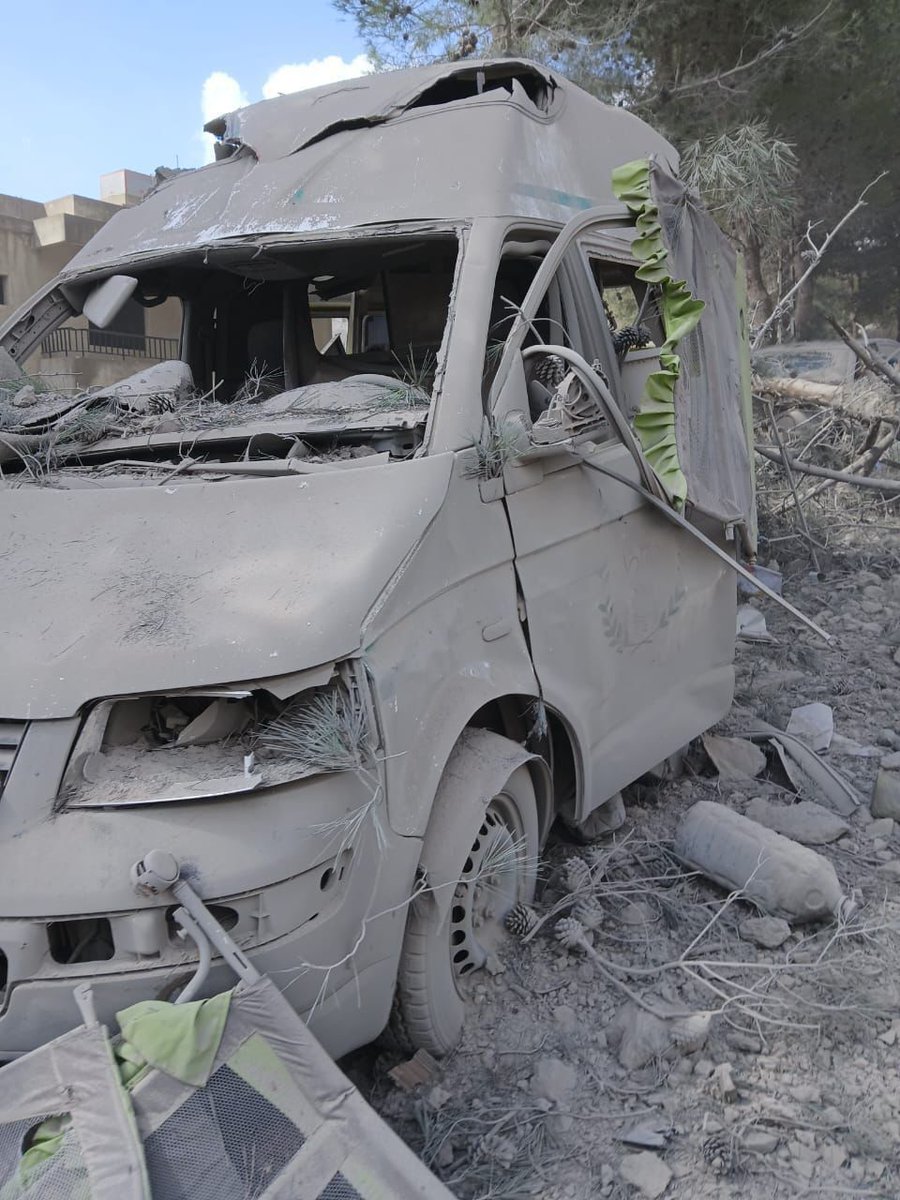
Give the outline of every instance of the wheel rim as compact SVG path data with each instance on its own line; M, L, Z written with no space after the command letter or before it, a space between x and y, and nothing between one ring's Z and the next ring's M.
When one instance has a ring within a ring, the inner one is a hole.
M489 803L454 892L450 918L450 957L454 979L458 988L465 977L483 966L505 935L504 917L523 894L525 884L526 854L524 830L516 805L509 795L500 792Z

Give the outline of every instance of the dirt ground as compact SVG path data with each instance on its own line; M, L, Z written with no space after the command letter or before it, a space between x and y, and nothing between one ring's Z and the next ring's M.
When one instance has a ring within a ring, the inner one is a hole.
M788 512L771 512L765 522L762 561L777 560L785 575L784 594L835 636L829 646L765 598L754 598L776 640L773 644L738 642L736 706L716 732L739 735L757 716L784 730L794 707L820 700L833 707L836 739L826 758L858 789L864 803L848 819L849 833L818 848L860 907L847 922L795 926L779 949L763 949L742 935L741 926L756 911L680 865L669 850L676 823L697 799L720 801L742 812L754 796L782 806L822 795L794 795L774 765L759 778L723 782L697 743L679 780L635 785L626 795L627 822L617 833L586 848L553 836L545 854L535 912L551 916L528 941L510 938L492 972L477 973L464 1040L431 1080L407 1093L386 1074L399 1057L385 1052L354 1062L350 1072L374 1105L459 1197L544 1197L548 1200L648 1196L757 1200L831 1196L896 1198L900 1193L900 903L900 834L881 823L872 830L868 801L881 758L900 748L900 520L874 504L861 513L833 504L820 510L811 531L826 547L820 554L823 579L814 575ZM555 934L557 919L576 914L594 951L564 947ZM648 1035L646 1007L694 1016L651 1017Z

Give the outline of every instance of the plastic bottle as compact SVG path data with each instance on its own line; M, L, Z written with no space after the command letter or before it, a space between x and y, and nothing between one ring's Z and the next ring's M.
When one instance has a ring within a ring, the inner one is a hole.
M844 895L832 865L818 853L755 822L716 802L701 801L693 805L677 828L674 846L675 854L686 863L730 890L740 890L764 912L795 922L800 922L848 916L856 905Z

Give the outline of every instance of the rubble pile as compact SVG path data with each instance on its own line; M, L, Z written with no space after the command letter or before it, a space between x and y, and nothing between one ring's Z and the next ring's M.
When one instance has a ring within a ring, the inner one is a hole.
M626 792L626 823L585 848L554 833L546 853L534 908L512 914L510 938L492 972L478 974L471 983L473 1005L461 1048L411 1093L393 1087L385 1071L402 1056L391 1050L353 1065L372 1102L460 1198L538 1196L548 1200L645 1197L759 1200L836 1195L894 1198L900 1193L900 893L900 522L883 514L876 555L865 524L830 553L826 580L800 562L786 565L784 586L787 596L836 637L828 646L764 598L753 597L765 634L737 640L737 702L727 720L689 749L683 777L667 782L646 780ZM686 862L678 834L695 807L735 815L740 832L750 828L761 846L774 838L837 892L813 918L799 910L790 871L768 890L719 846L720 862Z

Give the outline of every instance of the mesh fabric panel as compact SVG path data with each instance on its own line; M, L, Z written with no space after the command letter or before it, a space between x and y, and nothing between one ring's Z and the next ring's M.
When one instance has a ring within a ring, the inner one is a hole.
M342 1173L338 1172L331 1179L323 1191L319 1193L317 1200L364 1200L363 1196L349 1182Z
M27 1131L41 1122L37 1119L17 1122L0 1127L0 1169L3 1173L0 1194L3 1200L92 1200L85 1163L77 1136L71 1128L64 1134L58 1147L46 1160L28 1171L24 1178L18 1175L21 1158L20 1152L22 1139ZM17 1147L14 1156L6 1154L15 1137Z
M43 1118L37 1117L0 1125L0 1197L3 1188L15 1175L18 1170L21 1160L23 1139L28 1131L40 1123Z
M261 1195L303 1145L303 1135L288 1118L230 1068L223 1064L212 1074L205 1088L199 1089L144 1141L144 1151L154 1200L252 1200Z

